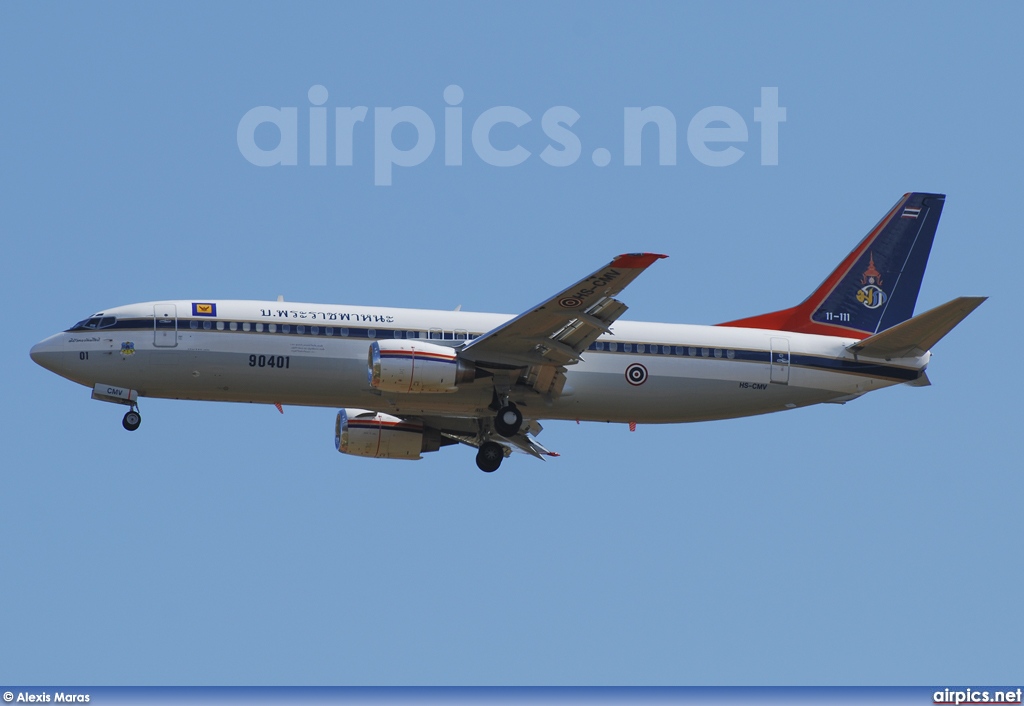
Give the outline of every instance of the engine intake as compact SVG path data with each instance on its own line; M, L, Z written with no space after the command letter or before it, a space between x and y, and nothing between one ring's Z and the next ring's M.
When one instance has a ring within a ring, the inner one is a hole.
M423 452L437 451L441 446L452 442L442 438L436 430L427 428L420 422L404 420L388 414L359 409L346 408L339 411L336 418L335 439L336 449L341 453L367 457L418 460Z
M386 340L372 342L368 358L368 379L372 387L385 392L408 393L449 393L457 391L458 384L473 381L478 374L474 364L461 360L452 348L423 342L407 340Z

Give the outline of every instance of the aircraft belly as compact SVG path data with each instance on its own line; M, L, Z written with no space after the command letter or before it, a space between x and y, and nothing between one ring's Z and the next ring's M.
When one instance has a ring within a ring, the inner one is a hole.
M766 363L717 359L666 359L606 355L604 360L591 362L569 373L567 385L573 393L557 400L547 415L556 418L614 422L669 423L731 418L768 413L823 402L857 392L857 384L864 384L865 378L825 372L793 370L788 385L770 382L770 366ZM627 379L627 372L636 365L644 365L644 371L632 380Z
M367 341L350 339L322 340L182 331L174 348L156 348L149 342L131 343L99 338L61 351L60 374L82 384L107 383L137 390L145 397L363 408L404 416L428 415L489 416L494 387L488 377L461 386L457 392L434 394L383 394L371 388L367 379ZM564 395L548 403L534 395L518 400L527 418L650 423L684 422L755 415L847 397L890 385L895 382L799 365L789 367L788 384L772 382L772 366L766 361L729 359L727 352L717 357L687 357L590 352L582 362L568 370Z

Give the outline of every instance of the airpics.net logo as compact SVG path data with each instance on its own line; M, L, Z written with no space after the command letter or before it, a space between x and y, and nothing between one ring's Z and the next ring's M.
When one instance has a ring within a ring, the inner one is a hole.
M334 140L333 166L353 167L356 139L370 139L370 107L335 107L329 122L328 90L320 84L308 89L309 104L300 122L300 107L256 106L245 113L237 125L237 146L245 160L259 167L307 165L320 168L328 165L328 137ZM467 122L472 151L482 163L496 167L521 166L535 155L516 141L517 130L529 130L534 117L518 107L505 105L488 108L475 117L463 115L464 90L458 85L449 85L443 92L442 140L445 166L463 166ZM375 186L391 186L395 167L409 168L421 165L430 157L438 143L438 130L428 111L409 106L372 108L373 174ZM710 167L728 167L745 158L751 131L743 114L727 106L710 106L697 111L688 122L685 134L688 151L697 162ZM641 167L644 135L657 140L658 165L673 166L677 163L677 118L668 108L656 106L623 108L621 165ZM547 109L540 118L540 128L548 143L536 157L551 167L567 167L577 163L585 152L579 136L571 130L582 116L570 106L558 105ZM778 87L761 87L759 105L752 108L752 119L757 125L761 166L774 166L779 164L779 126L786 121L786 109L778 104ZM615 157L607 147L595 147L588 156L597 167L609 167ZM308 141L308 161L300 158L300 137ZM414 141L396 140L396 132L405 136L415 133ZM276 141L261 139L276 131ZM491 139L500 131L499 147Z

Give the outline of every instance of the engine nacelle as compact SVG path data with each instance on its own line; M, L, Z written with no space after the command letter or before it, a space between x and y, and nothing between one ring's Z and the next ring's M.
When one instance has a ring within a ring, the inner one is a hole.
M456 351L449 347L412 340L395 340L374 341L370 347L368 359L368 380L373 388L386 392L409 393L449 393L457 391L458 384L475 380L477 370L473 364L459 359Z
M437 450L442 445L438 431L425 429L421 422L408 421L391 415L366 410L349 408L340 410L336 418L335 441L336 448L339 452L358 456L415 460L421 458L421 452Z

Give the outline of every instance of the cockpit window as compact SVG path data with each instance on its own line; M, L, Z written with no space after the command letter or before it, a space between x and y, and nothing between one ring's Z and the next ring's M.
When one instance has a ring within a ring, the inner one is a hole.
M103 317L93 317L80 321L71 328L70 331L83 330L95 330L108 328L116 325L116 317L109 316Z

